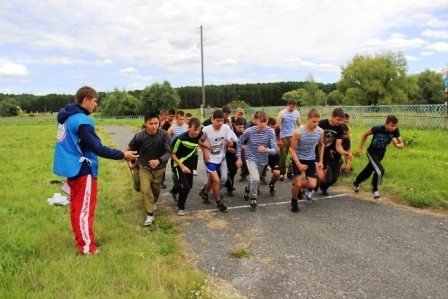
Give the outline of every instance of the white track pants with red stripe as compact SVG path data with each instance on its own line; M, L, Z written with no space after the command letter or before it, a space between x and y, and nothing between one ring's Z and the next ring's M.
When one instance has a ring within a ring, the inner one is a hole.
M89 253L94 253L97 249L95 242L93 230L94 220L94 215L97 198L97 180L90 175L87 175L71 181L66 181L70 187L70 215L72 227L75 237L76 245L78 249L82 254Z

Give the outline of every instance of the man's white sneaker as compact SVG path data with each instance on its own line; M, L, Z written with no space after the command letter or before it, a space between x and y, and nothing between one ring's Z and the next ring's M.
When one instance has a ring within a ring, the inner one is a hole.
M381 197L378 191L374 191L373 193L374 199L380 199Z
M186 215L185 214L184 210L182 210L178 208L176 211L177 215L182 216Z
M148 214L146 221L144 222L144 226L151 226L154 219L154 216L149 216Z
M193 170L193 175L195 176L199 175L198 174L197 170Z

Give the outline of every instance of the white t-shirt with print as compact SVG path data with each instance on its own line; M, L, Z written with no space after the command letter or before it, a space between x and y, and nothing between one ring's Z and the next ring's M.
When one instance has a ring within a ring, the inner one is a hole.
M219 131L214 131L213 125L208 125L202 129L203 135L201 139L203 140L205 144L209 145L210 143L215 149L211 150L207 148L205 149L209 155L211 163L220 164L225 154L225 148L227 141L231 139L232 135L232 131L229 125L223 124Z

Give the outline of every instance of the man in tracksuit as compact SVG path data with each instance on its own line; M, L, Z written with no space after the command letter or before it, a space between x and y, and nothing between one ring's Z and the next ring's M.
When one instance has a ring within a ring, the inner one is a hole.
M115 160L124 159L129 161L138 157L135 152L128 151L124 152L103 146L95 131L93 120L88 116L97 105L98 95L96 91L90 87L84 86L78 90L75 97L76 103L72 103L60 110L57 116L58 124L58 130L55 150L53 171L57 175L67 177L67 182L70 188L70 212L72 228L75 235L76 246L82 254L98 253L97 245L95 241L93 232L94 218L97 196L98 156Z

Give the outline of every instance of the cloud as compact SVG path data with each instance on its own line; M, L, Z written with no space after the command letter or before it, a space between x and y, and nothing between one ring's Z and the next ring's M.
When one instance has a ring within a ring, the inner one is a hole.
M448 52L448 43L446 42L435 42L437 43L430 44L425 47L425 50L429 50L437 52Z
M143 80L145 81L152 80L155 78L152 76L146 76L146 77L139 75L134 75L136 76L131 76L131 79L136 80Z
M398 51L402 51L417 48L423 47L427 42L419 38L406 39L405 35L398 33L393 33L389 38L385 40L377 39L370 39L366 41L363 45L364 50L379 51L389 50Z
M436 18L431 18L431 19L427 21L425 25L429 27L437 28L440 27L447 27L448 25L448 21L446 21Z
M104 59L106 60L97 60L95 61L95 65L101 66L105 66L108 65L113 64L113 61L109 59Z
M0 61L0 76L28 76L29 74L27 69L26 66L22 65L23 64L18 64L8 61Z
M134 68L130 67L128 67L124 69L120 69L119 72L120 73L121 73L125 74L130 75L138 73L138 70Z
M409 61L418 61L419 59L417 57L413 56L405 55L406 60Z
M448 38L448 31L436 31L428 29L429 30L426 30L421 33L423 36L435 38Z
M434 52L430 51L421 51L419 54L423 56L429 56L434 55Z

